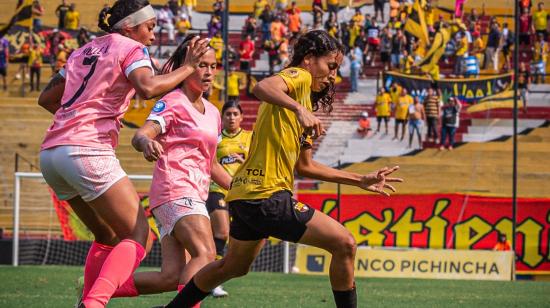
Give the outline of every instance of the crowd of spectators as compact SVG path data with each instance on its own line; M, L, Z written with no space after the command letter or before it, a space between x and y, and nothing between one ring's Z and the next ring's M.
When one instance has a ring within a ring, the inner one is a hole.
M377 126L375 134L379 134L381 129L382 122L384 122L385 130L384 135L389 135L388 124L392 117L394 118L394 133L393 140L403 141L408 128L409 139L408 147L412 149L414 136L416 135L418 140L418 148L422 149L424 139L431 143L440 145L440 150L447 149L452 150L455 144L455 135L460 123L460 113L462 105L456 97L451 96L444 102L440 91L435 83L428 89L427 94L421 102L420 97L409 95L408 90L397 83L393 82L388 92L384 87L380 87L379 91L375 100L374 109L376 113ZM426 138L422 138L422 129L425 122L427 125L427 133ZM359 128L362 128L362 116L359 121ZM441 130L438 135L438 126L441 125ZM366 134L358 134L363 138Z

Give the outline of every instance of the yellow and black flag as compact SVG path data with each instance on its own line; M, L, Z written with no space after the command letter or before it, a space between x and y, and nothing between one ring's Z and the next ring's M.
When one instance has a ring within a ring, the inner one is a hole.
M444 54L446 46L450 38L450 33L445 27L441 27L435 35L433 42L425 57L417 64L423 72L427 73L431 71L438 63L440 58Z
M408 16L407 20L405 24L404 30L415 36L425 47L429 41L428 32L425 16L425 0L415 0L414 4L409 8Z
M0 26L0 37L4 36L7 32L13 25L17 25L28 28L30 30L32 27L32 12L33 0L19 0L16 9L15 13L7 25Z

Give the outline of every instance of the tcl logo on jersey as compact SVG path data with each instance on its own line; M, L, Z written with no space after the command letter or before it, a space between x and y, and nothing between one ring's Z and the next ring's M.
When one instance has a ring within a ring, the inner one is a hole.
M225 165L236 163L238 162L237 158L233 156L225 156L220 159L220 164ZM245 158L244 154L240 153L242 154L237 154L243 161Z
M265 174L263 170L261 169L246 169L247 173L247 175L258 176L265 176Z

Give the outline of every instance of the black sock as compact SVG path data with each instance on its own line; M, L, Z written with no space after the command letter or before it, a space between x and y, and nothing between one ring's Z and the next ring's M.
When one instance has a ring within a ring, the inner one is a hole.
M192 307L200 302L210 294L210 292L205 292L199 289L195 284L193 279L189 282L185 286L168 305L165 306L165 308L175 308Z
M221 259L224 255L224 253L226 242L225 240L214 237L214 241L216 250L216 259Z
M334 297L336 305L337 308L356 308L357 306L357 295L355 285L351 290L345 291L339 291L333 290Z

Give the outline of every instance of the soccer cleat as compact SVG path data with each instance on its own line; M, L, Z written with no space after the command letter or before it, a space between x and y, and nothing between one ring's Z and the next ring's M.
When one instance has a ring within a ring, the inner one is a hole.
M228 296L228 292L224 290L222 286L220 286L222 285L218 286L211 291L211 295L216 298L223 297L224 297Z

